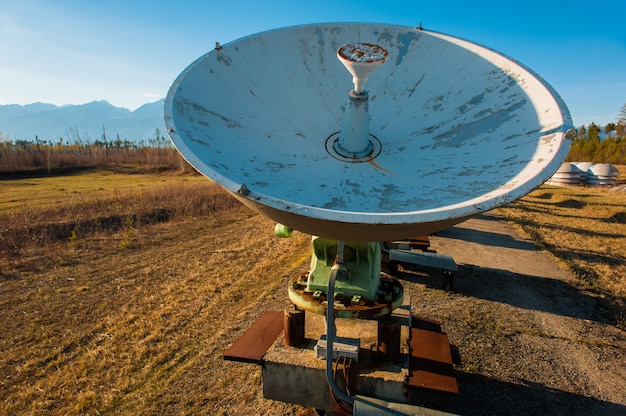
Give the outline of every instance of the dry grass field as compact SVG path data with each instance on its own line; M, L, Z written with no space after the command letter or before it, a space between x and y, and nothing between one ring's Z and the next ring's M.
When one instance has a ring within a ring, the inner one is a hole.
M262 399L260 369L256 366L223 361L222 352L267 309L281 310L288 305L286 290L288 278L308 265L310 237L297 232L292 239L277 239L273 234L273 223L243 207L206 179L191 175L96 171L67 176L0 181L0 301L2 328L0 343L0 414L7 415L187 415L312 414L312 410ZM613 305L605 318L613 327L624 326L626 258L626 194L595 189L543 187L497 213L515 223L570 270L582 286ZM489 385L498 383L487 348L485 354L458 368ZM435 287L406 283L430 302L474 302L471 298L447 293ZM461 313L466 319L457 325L484 333L486 339L496 330L488 313ZM611 339L593 348L607 348L620 359L624 357L624 346ZM467 414L485 414L485 409L466 407ZM506 414L526 414L513 403ZM624 398L607 397L607 402L625 402ZM496 400L485 392L484 403Z

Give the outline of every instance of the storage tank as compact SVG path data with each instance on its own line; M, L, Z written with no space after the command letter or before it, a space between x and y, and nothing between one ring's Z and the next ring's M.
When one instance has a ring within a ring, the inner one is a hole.
M581 185L584 181L582 176L583 172L573 163L567 162L562 164L555 174L549 179L547 183L551 185L562 186L577 186Z
M589 169L596 163L593 162L577 162L573 163L581 170L581 176L582 182L586 183Z
M614 165L607 163L602 163L600 164L596 164L591 167L588 172L587 179L587 184L590 186L613 186L617 185L618 181L619 171Z

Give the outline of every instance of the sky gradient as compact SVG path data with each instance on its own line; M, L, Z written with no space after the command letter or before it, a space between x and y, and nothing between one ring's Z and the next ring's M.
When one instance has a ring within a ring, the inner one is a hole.
M25 104L43 102L61 105L106 100L115 105L133 110L143 104L164 98L174 79L194 60L212 49L217 41L224 44L250 34L291 25L324 22L374 22L413 26L421 24L425 29L441 32L487 46L515 59L534 70L556 89L568 106L576 126L594 122L600 126L616 121L619 110L626 102L626 0L556 2L528 0L522 3L450 1L322 1L308 2L282 0L269 2L248 0L234 1L89 0L0 0L0 104Z

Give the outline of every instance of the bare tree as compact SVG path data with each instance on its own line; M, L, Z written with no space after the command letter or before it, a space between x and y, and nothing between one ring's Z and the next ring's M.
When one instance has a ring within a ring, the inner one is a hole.
M618 124L626 124L626 104L625 104L620 108L617 119Z

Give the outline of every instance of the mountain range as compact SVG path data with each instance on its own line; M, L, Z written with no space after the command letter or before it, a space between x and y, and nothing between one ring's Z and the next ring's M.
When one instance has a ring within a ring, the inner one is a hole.
M71 105L57 106L52 104L38 103L23 105L10 104L6 105L0 105L0 139L36 141L34 140L58 142L62 138L65 143L79 141L85 143L101 140L105 132L107 140L115 140L118 136L122 140L137 142L156 138L156 129L160 129L160 135L167 137L165 124L163 119L164 105L164 99L155 102L146 104L133 111L126 108L114 106L106 101L96 101L80 105Z

